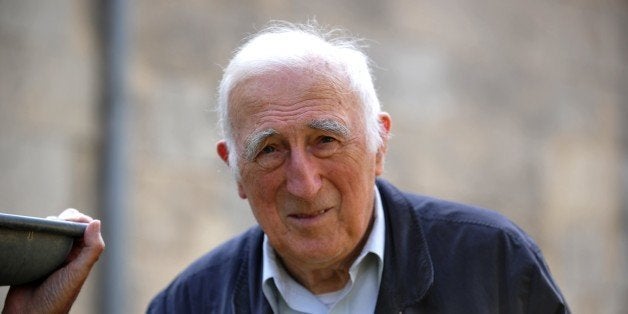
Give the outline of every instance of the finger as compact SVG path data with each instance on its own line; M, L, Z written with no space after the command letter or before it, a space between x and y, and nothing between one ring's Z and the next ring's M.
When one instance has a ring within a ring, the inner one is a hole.
M81 212L74 208L67 208L58 216L61 217L70 217L76 215L80 213Z
M71 208L64 210L58 217L58 219L70 221L88 223L94 220L93 219L93 218L87 215L82 213L75 209Z
M104 247L104 241L102 237L101 230L101 220L92 220L87 227L84 236L84 242L87 247L96 247L94 248Z
M89 270L98 259L100 255L105 249L105 244L101 234L101 222L98 220L92 220L87 227L83 239L83 246L75 259L71 263L76 267Z

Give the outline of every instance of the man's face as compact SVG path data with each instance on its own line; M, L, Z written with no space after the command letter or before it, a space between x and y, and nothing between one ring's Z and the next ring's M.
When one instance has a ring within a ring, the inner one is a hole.
M238 187L240 196L247 199L258 222L268 237L271 245L287 264L317 267L329 267L347 261L359 245L372 219L375 177L382 172L384 146L376 152L368 150L363 113L355 95L313 72L285 71L262 74L239 83L230 95L230 119L238 155L239 178ZM219 153L226 162L228 153L222 141L218 146ZM387 131L389 125L388 115L382 114L383 119Z

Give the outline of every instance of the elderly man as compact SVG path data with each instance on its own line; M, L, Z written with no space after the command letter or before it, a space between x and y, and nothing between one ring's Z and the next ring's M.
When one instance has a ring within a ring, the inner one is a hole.
M387 113L381 111L369 71L367 57L350 41L329 39L312 26L281 24L260 32L241 47L225 70L219 90L218 107L225 138L217 144L217 153L234 172L240 197L247 200L259 225L219 247L192 264L153 300L148 311L152 313L233 313L264 312L295 313L392 313L402 312L443 313L561 313L569 311L559 290L552 279L538 247L524 232L499 214L485 210L405 193L377 177L382 174L391 120Z

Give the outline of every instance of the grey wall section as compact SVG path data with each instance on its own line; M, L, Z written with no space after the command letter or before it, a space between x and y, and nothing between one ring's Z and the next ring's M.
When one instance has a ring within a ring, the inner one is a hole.
M301 21L315 16L321 24L345 27L368 40L382 105L393 116L393 134L384 176L405 189L493 208L512 218L537 240L575 313L619 313L626 308L627 287L628 159L627 69L628 7L625 1L451 1L234 1L139 1L130 2L130 53L129 102L135 115L130 123L129 221L134 226L127 234L130 313L142 312L151 297L169 282L190 261L254 223L246 203L238 199L231 175L213 151L218 138L213 110L215 88L222 70L241 38L271 19ZM45 216L73 206L96 216L100 134L100 51L96 1L5 1L0 3L0 211ZM94 312L97 276L91 278L74 311L78 313Z

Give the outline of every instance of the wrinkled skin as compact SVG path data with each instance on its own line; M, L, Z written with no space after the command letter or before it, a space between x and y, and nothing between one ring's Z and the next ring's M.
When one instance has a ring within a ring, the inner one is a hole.
M383 138L384 144L375 151L368 148L363 112L354 94L344 89L343 85L311 72L286 70L253 77L239 83L231 94L230 119L238 156L238 190L241 197L247 199L259 224L268 237L270 243L291 275L312 292L320 293L338 290L344 286L349 278L348 269L360 251L372 224L375 178L382 173L387 135ZM217 148L219 156L226 162L230 153L225 141L220 141ZM386 134L390 127L390 116L382 112L378 118Z

